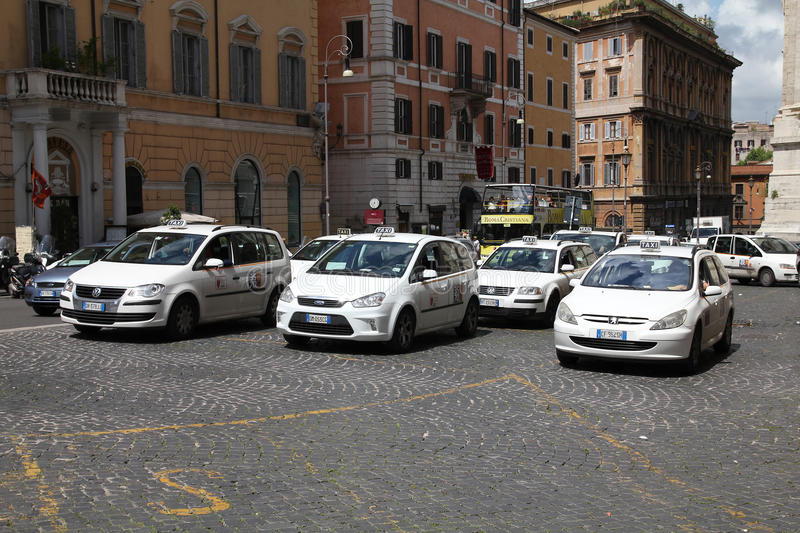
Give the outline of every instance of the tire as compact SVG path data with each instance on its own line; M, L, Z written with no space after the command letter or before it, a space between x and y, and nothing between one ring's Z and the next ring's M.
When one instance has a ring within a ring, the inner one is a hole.
M682 361L682 370L685 375L693 375L697 372L700 365L700 361L702 349L702 326L698 323L695 328L689 353L687 358Z
M170 311L166 328L167 336L173 340L182 340L190 337L194 331L198 320L198 313L197 306L193 300L189 297L184 296L174 302Z
M714 348L715 352L719 355L727 355L730 350L732 342L732 324L733 316L731 312L728 316L725 329L722 338L718 342L714 344Z
M277 323L277 308L280 295L282 291L282 287L276 287L270 295L265 312L260 319L265 327L274 327Z
M404 309L398 316L395 324L392 338L388 343L391 350L396 353L405 353L411 348L414 339L415 319L413 312L409 309Z
M89 326L85 325L73 324L74 328L80 333L87 336L92 335L97 333L101 328L97 326Z
M557 349L556 354L560 364L565 367L571 367L576 365L580 357Z
M554 322L560 301L560 295L555 291L551 296L547 303L546 308L544 315L541 322L549 327L553 327Z
M465 311L461 324L455 328L456 333L459 337L466 338L474 337L476 333L478 324L478 301L473 297L469 302Z
M45 306L37 305L33 305L33 311L37 314L41 316L50 316L54 314L57 309L56 307Z
M763 268L758 275L759 280L762 286L767 287L772 287L775 283L775 276L773 272L770 268Z
M311 341L310 337L288 334L283 334L283 337L286 343L290 346L300 347L301 346L305 346Z

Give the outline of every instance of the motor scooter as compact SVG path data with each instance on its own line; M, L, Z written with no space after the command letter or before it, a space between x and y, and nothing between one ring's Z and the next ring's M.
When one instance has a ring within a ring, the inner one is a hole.
M19 298L23 295L26 284L30 280L35 276L45 270L47 263L55 259L54 247L54 240L51 235L47 235L35 247L34 251L24 255L24 263L16 264L11 267L9 272L10 278L8 285L8 291L12 298Z
M7 290L10 282L11 276L10 272L13 265L17 264L19 260L16 254L16 249L14 240L9 237L4 236L0 238L0 288Z

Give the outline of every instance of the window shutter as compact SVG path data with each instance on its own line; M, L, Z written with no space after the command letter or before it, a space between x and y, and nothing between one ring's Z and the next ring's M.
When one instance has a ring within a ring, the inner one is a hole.
M172 44L172 59L173 81L173 91L177 94L183 94L184 90L183 69L182 37L180 32L175 30L171 32Z
M210 93L209 86L210 86L209 73L209 43L207 38L201 36L200 41L200 51L201 57L200 61L201 79L201 96L208 97Z
M590 130L591 140L594 140L596 137L596 126L593 122L591 125L590 123Z
M413 60L413 27L410 25L403 25L402 27L404 34L404 42L403 59L409 60Z
M289 59L288 55L280 52L278 60L279 71L278 75L279 89L279 106L283 108L289 107L290 84L289 73Z
M618 120L617 122L616 120L616 136L617 138L621 138L623 137L622 128L622 121Z
M437 35L433 38L435 38L437 44L436 49L436 68L442 68L443 62L443 40L441 36Z
M297 69L296 84L298 109L306 109L306 60L302 57L297 57L296 62Z
M393 57L400 58L399 44L401 27L400 29L400 23L394 21L393 26Z
M465 45L465 80L468 87L471 87L472 81L472 45Z
M63 10L65 30L66 49L65 54L66 60L77 63L77 41L76 32L75 9L70 7L64 7Z
M253 85L254 103L259 105L262 103L261 94L261 53L260 49L253 49Z
M585 131L584 125L581 125L579 128L579 140L581 141L585 140L584 130Z
M113 59L115 60L114 71L105 73L108 76L119 77L119 62L116 57L114 34L114 17L107 15L103 15L101 18L102 44L103 61L106 62Z
M145 25L140 22L134 22L135 48L135 63L136 79L135 86L139 88L146 88L146 52Z
M41 58L42 50L41 50L39 10L39 0L28 0L27 9L27 22L29 47L29 67L37 67L41 65Z
M410 100L406 100L405 103L406 108L405 125L406 123L405 133L410 134L412 133L412 104Z
M606 138L606 139L610 137L610 124L609 122L605 122L604 126L605 130L604 134L604 138Z
M429 104L429 136L433 138L437 136L436 108L433 104Z
M240 78L241 54L239 46L234 44L229 44L229 64L230 86L230 101L237 102L241 101L241 87Z
M435 51L432 45L434 38L434 34L428 33L427 36L427 65L433 68L434 64L434 57Z
M394 131L399 133L401 130L401 124L400 120L401 116L401 100L395 98L394 107Z
M403 159L405 176L406 177L410 178L411 172L411 160L409 159Z

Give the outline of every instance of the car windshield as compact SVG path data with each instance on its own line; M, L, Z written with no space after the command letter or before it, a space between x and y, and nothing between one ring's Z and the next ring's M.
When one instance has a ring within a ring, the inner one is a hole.
M713 227L700 227L699 230L699 238L705 238L713 236L719 234L719 228ZM693 228L691 235L692 239L697 237L697 230Z
M192 234L173 232L166 233L146 232L139 232L130 236L107 255L102 261L142 264L178 265L184 265L188 263L198 248L206 239L205 235Z
M765 238L752 238L753 242L759 246L766 254L795 254L798 252L797 248L792 245L787 241L777 238L763 237Z
M610 235L603 235L588 233L575 232L573 233L558 233L550 238L554 240L564 240L575 241L585 243L592 247L593 249L599 256L615 248L616 241L615 237Z
M607 256L596 264L583 280L582 285L590 287L627 289L636 290L672 291L686 291L691 286L692 272L690 259L686 258L652 255L632 255L615 255Z
M292 256L292 259L307 261L313 261L320 257L323 253L329 249L335 244L341 241L333 240L314 240L302 248Z
M308 270L309 273L347 275L398 277L403 275L417 246L416 243L395 242L387 239L378 241L344 241L338 246L330 251Z
M481 268L489 270L505 270L554 273L555 263L557 254L556 250L551 249L531 248L499 248L495 251Z
M103 257L112 247L108 246L106 247L91 247L81 248L60 262L56 267L78 267L87 265L92 263Z

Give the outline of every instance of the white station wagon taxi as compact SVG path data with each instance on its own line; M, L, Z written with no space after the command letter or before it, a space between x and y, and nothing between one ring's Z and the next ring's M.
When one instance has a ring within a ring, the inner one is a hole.
M449 238L415 234L394 233L392 227L379 227L374 234L354 235L333 248L283 291L277 308L278 327L289 345L302 345L314 337L320 338L363 341L388 341L393 351L404 352L410 348L416 334L454 327L460 336L467 337L475 334L478 320L477 273L465 247Z
M688 373L696 372L703 349L713 346L718 353L727 353L730 348L734 310L734 299L729 278L716 254L704 249L670 246L661 247L657 241L643 241L639 248L625 247L610 252L598 261L580 281L573 281L574 289L559 305L554 326L555 349L559 361L565 365L575 364L582 357L595 358L679 361Z
M480 316L531 317L541 318L548 324L552 325L560 300L571 291L570 280L581 277L598 258L590 245L569 241L539 240L534 236L526 236L521 239L513 240L499 246L478 270Z
M199 224L187 225L184 220L175 220L166 225L142 230L129 236L102 259L74 273L66 282L60 297L61 318L83 333L91 333L103 327L124 328L165 327L171 338L186 338L192 334L197 324L218 320L259 316L266 325L274 324L278 298L290 279L288 252L279 234L270 230L252 227Z

